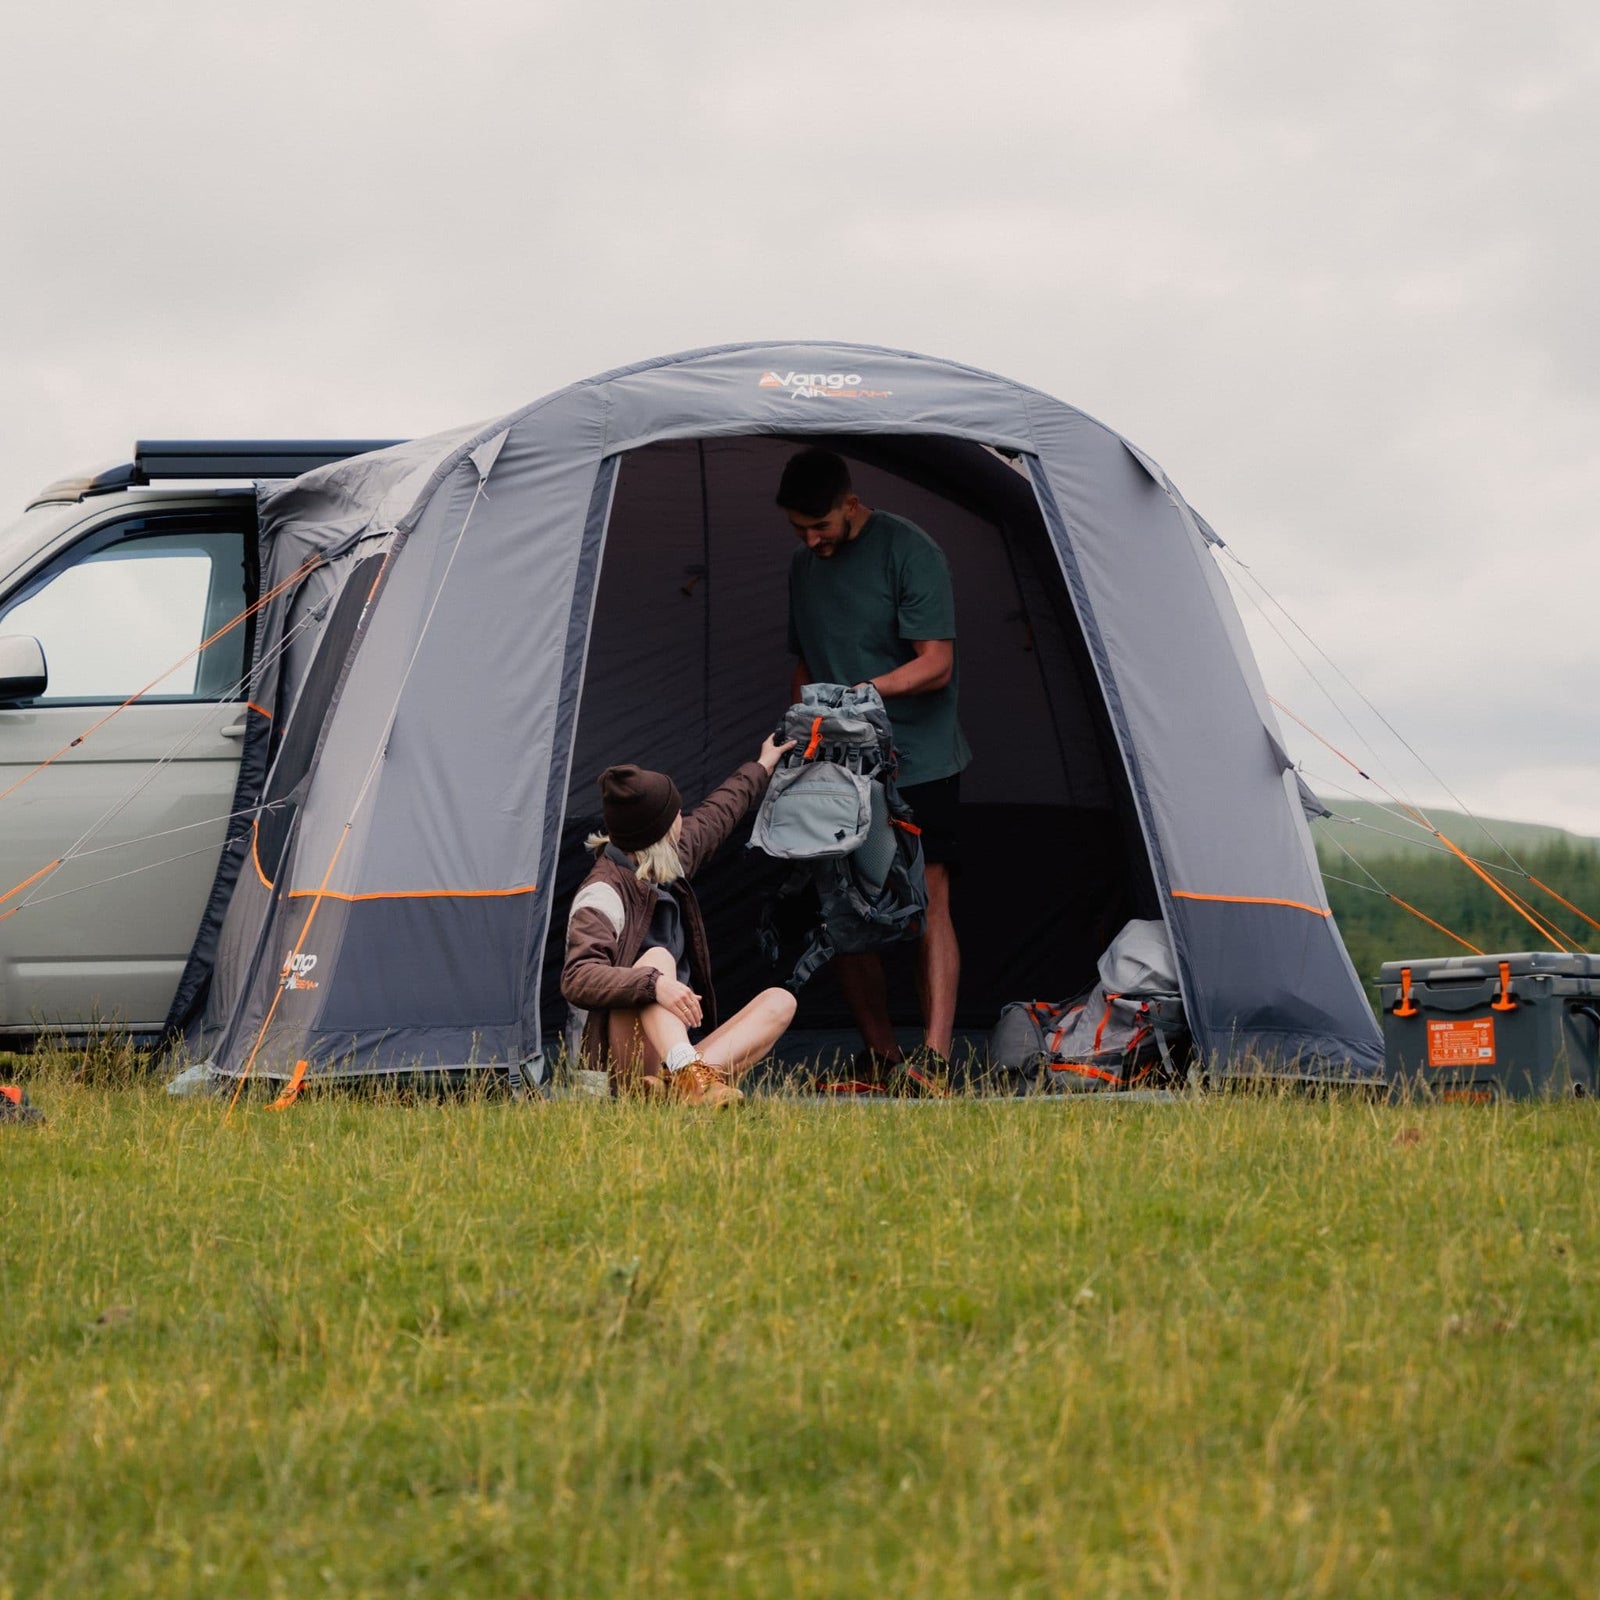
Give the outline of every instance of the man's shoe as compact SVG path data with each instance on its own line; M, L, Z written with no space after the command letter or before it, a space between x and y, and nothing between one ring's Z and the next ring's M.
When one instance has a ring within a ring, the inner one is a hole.
M891 1069L890 1092L908 1098L945 1098L949 1097L950 1062L942 1054L928 1046L920 1046Z
M869 1048L865 1048L831 1071L824 1070L815 1086L821 1093L839 1095L883 1095L890 1092L892 1076L900 1064Z
M664 1090L667 1098L684 1103L704 1105L716 1109L737 1104L743 1101L744 1095L708 1064L696 1058L675 1072L665 1074Z

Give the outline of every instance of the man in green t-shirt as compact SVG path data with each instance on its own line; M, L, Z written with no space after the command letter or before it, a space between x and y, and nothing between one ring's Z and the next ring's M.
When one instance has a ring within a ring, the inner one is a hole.
M789 571L789 648L798 659L790 685L793 702L806 682L871 683L883 698L893 724L899 761L898 785L922 832L929 898L925 935L919 946L918 975L926 1048L944 1063L950 1055L960 959L949 901L950 870L959 860L959 782L971 755L958 723L954 601L948 565L941 549L924 531L904 518L866 507L854 492L847 463L833 452L814 448L800 451L785 465L776 498L804 547L795 552ZM883 1074L902 1059L889 1018L885 976L878 955L835 956L833 966L869 1052L868 1070Z

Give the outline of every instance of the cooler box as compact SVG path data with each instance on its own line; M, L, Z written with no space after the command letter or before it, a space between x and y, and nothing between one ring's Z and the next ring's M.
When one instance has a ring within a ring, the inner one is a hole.
M1594 1094L1597 1087L1597 1059L1600 1055L1600 958L1548 952L1385 962L1379 974L1387 1069L1391 1082L1424 1085L1443 1099L1478 1100Z

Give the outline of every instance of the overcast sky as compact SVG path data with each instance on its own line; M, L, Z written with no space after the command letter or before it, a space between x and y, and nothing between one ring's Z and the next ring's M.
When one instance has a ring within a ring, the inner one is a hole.
M811 0L804 4L298 3L243 7L144 0L138 5L12 2L0 15L0 516L65 471L126 456L136 436L403 436L492 415L611 365L727 339L816 338L881 343L963 360L1036 385L1108 422L1153 456L1278 598L1474 809L1600 832L1600 568L1593 539L1600 479L1599 10L1580 1L1032 4ZM1337 742L1356 737L1246 603L1270 688ZM1441 787L1390 743L1379 754L1411 797L1436 800ZM1289 725L1312 781L1359 779Z

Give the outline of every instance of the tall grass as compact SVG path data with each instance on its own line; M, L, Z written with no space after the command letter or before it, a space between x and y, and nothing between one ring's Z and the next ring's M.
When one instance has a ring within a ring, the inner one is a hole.
M1401 1107L1236 1094L1182 1103L750 1104L735 1116L631 1104L306 1100L288 1113L169 1100L144 1085L90 1086L58 1064L32 1086L50 1124L0 1133L0 1595L135 1594L1330 1595L1594 1593L1600 1586L1600 1222L1592 1106Z

